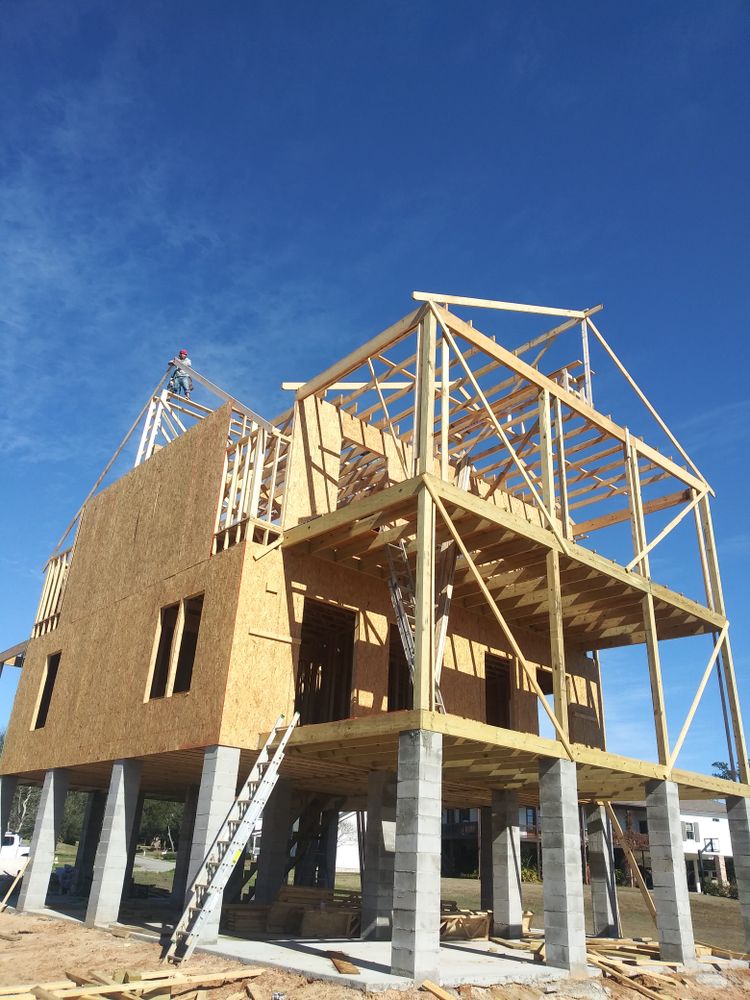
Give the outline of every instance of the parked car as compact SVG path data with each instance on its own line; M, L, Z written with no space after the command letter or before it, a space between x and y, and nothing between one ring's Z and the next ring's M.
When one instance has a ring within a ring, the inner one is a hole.
M29 846L24 844L19 834L9 831L3 835L0 847L0 875L8 875L14 878L24 865L26 859L29 855Z

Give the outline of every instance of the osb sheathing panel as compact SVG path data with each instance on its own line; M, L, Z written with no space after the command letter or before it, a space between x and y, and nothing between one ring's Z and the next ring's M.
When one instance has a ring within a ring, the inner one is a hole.
M387 711L389 624L395 619L386 583L342 566L309 556L279 551L266 552L255 544L244 565L221 737L221 742L241 746L252 745L251 736L268 729L282 712L290 717L294 704L295 675L305 597L353 609L357 614L351 716L360 717ZM449 712L472 720L486 721L485 684L485 654L508 655L509 649L497 626L487 618L453 607L440 686ZM512 694L511 726L520 731L538 733L538 702L524 671L511 659ZM522 647L532 665L549 663L549 648L546 639L523 636ZM590 664L581 654L570 654L569 667L572 671Z
M101 607L105 607L207 559L210 552L227 436L229 409L225 405L188 432L157 452L145 463L132 470L87 505L69 573L61 620L74 621Z
M6 772L17 772L156 753L186 747L203 746L218 742L245 544L212 558L209 554L225 450L228 412L225 407L121 479L89 504L79 533L58 629L30 643L8 732L1 768ZM190 691L170 698L144 702L160 608L197 593L206 593ZM42 730L31 731L47 654L61 650L62 656L46 724Z
M292 444L283 525L288 527L336 510L341 455L344 438L353 441L386 458L390 483L402 482L411 476L412 450L410 445L395 440L389 431L379 429L337 408L319 397L310 396L298 404L292 432ZM545 524L538 508L500 490L493 490L488 503L513 513L536 525ZM488 495L492 485L473 478L474 489L482 498ZM439 459L436 458L433 472L439 476ZM456 472L451 465L449 475L452 479Z

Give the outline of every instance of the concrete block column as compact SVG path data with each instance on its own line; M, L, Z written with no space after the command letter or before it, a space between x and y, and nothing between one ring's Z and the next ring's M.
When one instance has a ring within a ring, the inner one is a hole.
M186 790L178 844L172 885L171 900L178 905L182 905L186 895L188 871L192 846L199 790L199 785L190 785Z
M539 769L543 872L544 924L547 964L565 969L575 974L586 974L586 948L580 828L575 762L568 760L540 760Z
M107 796L103 791L93 791L88 794L75 862L76 874L72 888L72 892L77 895L88 895L93 879L94 866L96 853L102 829Z
M494 934L506 938L520 938L522 933L522 917L520 835L518 797L516 793L500 790L493 790L491 812L492 852L492 906L494 921Z
M732 847L734 866L745 937L745 952L750 948L750 799L732 796L726 798L726 804Z
M192 884L236 797L240 756L239 748L217 745L205 748L201 779L197 802L187 881L186 901ZM202 943L213 943L217 941L222 907L218 903L205 924L201 939Z
M393 900L396 824L396 776L388 772L369 772L368 780L367 823L365 837L364 877L362 891L362 939L389 940L391 935Z
M2 775L0 778L0 838L8 831L13 800L17 786L17 777L13 775Z
M123 901L129 898L131 894L131 885L133 878L133 874L145 800L145 794L139 793L134 816L131 834L129 841L127 863L123 882L122 897Z
M678 790L676 783L665 781L651 781L646 786L646 804L654 899L661 958L665 960L689 964L695 961L695 950L682 839Z
M442 735L424 730L415 730L400 733L398 763L391 972L419 981L424 979L439 980L440 871L441 867L441 801Z
M279 778L263 812L262 826L254 902L268 905L274 901L287 876L286 868L289 857L289 844L292 821L292 800L293 788L290 782Z
M612 830L604 807L592 804L585 807L585 813L588 841L588 859L590 871L594 936L620 937L620 924L615 877Z
M38 807L34 830L30 850L30 860L25 872L19 897L17 909L23 911L42 908L45 904L51 872L54 861L55 849L61 828L64 807L68 786L68 772L63 769L53 769L46 772Z
M118 760L113 763L101 834L94 863L94 875L85 920L86 926L105 925L118 921L119 912L138 807L141 771L141 763L136 760Z

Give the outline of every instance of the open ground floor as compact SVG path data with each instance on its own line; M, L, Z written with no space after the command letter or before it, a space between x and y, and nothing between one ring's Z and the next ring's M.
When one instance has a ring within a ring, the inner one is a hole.
M301 727L292 734L277 782L265 807L257 861L249 866L241 854L224 892L224 903L242 907L242 923L260 937L270 934L285 968L302 941L312 961L330 949L330 938L345 937L351 948L366 948L369 963L400 983L439 979L457 954L484 963L499 943L448 942L443 934L459 908L441 895L442 806L473 807L480 809L479 908L486 923L485 938L520 940L530 919L524 912L518 806L533 802L542 812L541 838L544 878L535 920L544 941L544 967L581 976L588 970L587 932L601 938L621 938L623 921L617 898L611 823L617 824L611 802L642 796L648 819L653 889L643 896L655 922L652 931L661 960L689 967L697 958L681 833L680 798L726 797L735 861L745 951L750 921L750 787L576 745L569 755L558 742L434 713L404 711L383 716ZM121 919L132 879L141 810L146 795L181 797L185 808L168 903L179 913L259 750L215 745L145 758L77 765L40 774L2 777L3 824L14 783L33 780L43 783L30 857L17 904L23 913L44 907L66 795L72 787L89 793L69 892L86 897L83 919L88 926L109 926ZM362 812L361 853L364 862L360 889L342 895L334 890L338 817L345 808ZM201 946L221 946L219 907L203 922ZM582 825L587 829L587 862L590 875L590 914L586 914L580 844ZM515 951L507 961L522 963Z

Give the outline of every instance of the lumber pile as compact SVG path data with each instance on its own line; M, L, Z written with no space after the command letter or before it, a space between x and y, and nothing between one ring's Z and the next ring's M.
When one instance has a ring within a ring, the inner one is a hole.
M440 932L441 939L458 939L463 940L482 939L489 939L491 917L491 911L460 909L455 901L441 901Z
M195 1000L203 988L216 989L233 983L248 988L249 981L263 974L265 969L247 966L241 966L221 971L193 969L188 973L167 967L151 971L120 969L107 973L96 971L66 971L66 979L54 982L26 983L0 987L0 1000L109 1000L168 1000L174 991Z
M297 935L305 937L340 937L352 938L359 935L361 923L361 893L345 890L298 886L283 886L270 907L251 904L229 904L222 907L222 929L238 936L250 936L263 933Z

